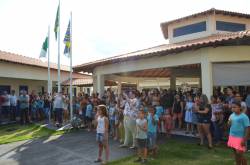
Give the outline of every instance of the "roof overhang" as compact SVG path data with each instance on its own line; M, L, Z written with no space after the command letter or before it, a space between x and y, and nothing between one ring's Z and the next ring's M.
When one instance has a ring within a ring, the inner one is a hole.
M154 57L158 56L175 55L181 52L186 51L194 50L207 47L212 47L229 46L250 45L250 30L234 33L219 34L211 36L184 42L173 44L167 44L154 47L139 51L121 55L119 56L112 57L105 59L92 62L83 64L82 65L74 66L73 68L75 72L84 72L93 73L94 69L99 66L107 65L112 64L119 63L127 61L131 61Z

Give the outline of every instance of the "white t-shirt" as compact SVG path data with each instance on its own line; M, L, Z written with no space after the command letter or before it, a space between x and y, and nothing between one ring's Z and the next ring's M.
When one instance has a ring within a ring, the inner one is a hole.
M54 108L64 108L64 105L63 96L56 95L58 96L55 97L54 104Z
M10 98L10 105L12 106L16 106L17 104L17 97L14 95L15 96L11 95Z

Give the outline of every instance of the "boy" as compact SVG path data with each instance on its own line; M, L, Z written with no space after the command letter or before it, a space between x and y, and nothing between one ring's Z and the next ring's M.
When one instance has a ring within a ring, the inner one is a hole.
M138 146L138 159L134 161L137 162L142 162L140 163L145 164L147 161L147 125L147 120L145 118L145 112L141 110L140 110L138 114L138 118L136 120L136 138Z
M156 144L157 130L157 125L159 121L159 119L158 115L155 114L155 108L152 106L151 106L148 108L149 112L147 117L148 125L148 147L151 151L152 149L153 156L157 155L156 154L157 148Z

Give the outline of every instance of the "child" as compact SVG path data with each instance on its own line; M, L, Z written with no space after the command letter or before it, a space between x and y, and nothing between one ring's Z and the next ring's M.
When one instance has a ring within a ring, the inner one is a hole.
M137 162L142 162L140 163L145 164L147 161L147 120L145 118L145 112L141 110L140 110L138 114L138 118L136 120L136 136L138 148L138 159L134 161Z
M198 123L198 113L196 112L197 106L198 108L200 104L200 100L199 96L196 96L194 99L194 106L193 104L194 107L192 109L192 122L193 128L192 132L193 136L196 136L196 132L198 131L195 131L195 127L197 127Z
M38 121L38 96L32 101L31 106L31 115L32 121L35 121L33 122Z
M100 105L98 106L97 119L97 127L96 131L97 131L96 139L98 143L98 147L99 151L98 153L98 157L95 161L96 163L98 162L102 162L102 164L107 164L109 157L109 153L108 136L108 132L109 124L107 110L105 105ZM105 161L102 161L102 152L104 148L105 150L105 154L106 158Z
M172 124L172 123L171 108L166 108L165 112L163 116L164 122L166 133L167 138L169 138L171 136Z
M188 96L188 99L186 103L185 110L185 116L186 128L186 132L184 133L189 134L190 132L190 130L191 128L193 133L192 115L192 112L194 105L192 98L192 96Z
M113 101L110 103L109 110L109 115L110 129L110 134L112 138L113 136L113 138L117 137L117 134L115 126L115 122L116 118L115 119L116 111L115 103Z
M42 121L44 117L44 101L42 97L43 96L39 96L37 100L37 112L39 117L38 118L39 121Z
M155 107L156 112L155 112L159 119L158 125L158 129L160 133L163 133L162 126L163 125L161 125L163 120L162 116L164 111L162 106L160 105L158 104L160 103L156 103L157 105Z
M222 140L223 134L224 119L223 118L223 109L222 98L220 97L213 97L211 106L212 106L212 116L211 120L213 125L215 144L216 146L219 145Z
M90 133L91 130L92 123L93 111L93 107L89 99L87 99L87 103L85 116L86 120L87 128Z
M157 135L157 125L159 121L159 117L155 114L155 108L151 106L148 108L149 112L147 117L148 125L148 148L153 151L153 156L155 156L157 151L156 141Z
M234 101L232 105L232 109L233 113L230 115L228 123L230 126L230 130L228 142L228 146L234 150L236 164L239 165L247 165L247 160L243 155L244 152L246 152L246 142L249 137L249 131L250 125L248 117L242 111L241 106L241 102L239 101Z

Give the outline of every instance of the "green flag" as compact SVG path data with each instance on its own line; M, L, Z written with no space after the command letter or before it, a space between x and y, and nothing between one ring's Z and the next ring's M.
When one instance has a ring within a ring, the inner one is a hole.
M45 41L43 43L40 55L40 58L45 57L46 57L47 52L48 48L48 37L46 37Z
M59 28L59 17L60 9L58 4L58 7L56 17L54 28L55 35L56 41L57 39L57 35Z

